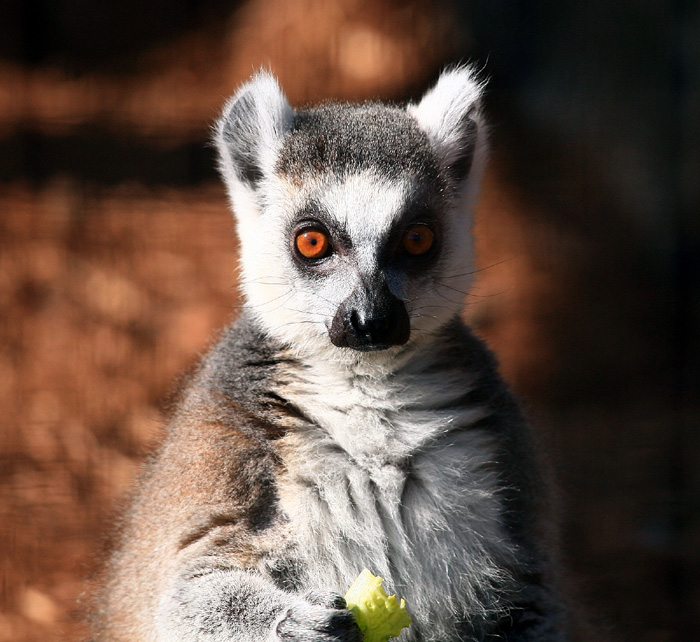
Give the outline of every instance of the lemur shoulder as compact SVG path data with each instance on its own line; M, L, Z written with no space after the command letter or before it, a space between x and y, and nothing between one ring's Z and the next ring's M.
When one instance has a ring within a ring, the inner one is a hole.
M568 619L557 590L556 556L548 534L548 491L537 465L528 428L489 351L467 328L459 315L473 274L472 212L486 153L486 129L480 105L482 87L467 67L448 70L419 102L403 107L372 103L293 110L273 77L262 71L243 86L227 104L215 133L221 169L236 216L246 310L202 361L158 451L144 471L96 610L95 641L190 642L361 641L361 633L341 596L364 566L385 578L386 589L405 597L413 622L401 640L454 642L467 640L560 641L568 639Z

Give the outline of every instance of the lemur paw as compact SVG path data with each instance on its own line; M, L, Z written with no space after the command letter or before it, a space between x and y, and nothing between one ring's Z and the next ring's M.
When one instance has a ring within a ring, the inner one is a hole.
M361 642L362 635L353 615L347 608L343 597L331 591L308 591L302 599L292 605L278 623L276 629L276 633L279 640L285 642Z

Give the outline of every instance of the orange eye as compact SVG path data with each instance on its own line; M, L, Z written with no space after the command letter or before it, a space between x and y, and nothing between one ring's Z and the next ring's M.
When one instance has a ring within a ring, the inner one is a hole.
M297 235L295 240L297 249L304 258L311 259L319 259L325 257L328 253L330 244L327 235L319 229L307 229L302 231Z
M425 254L430 250L434 242L434 233L426 224L415 224L410 226L404 234L402 241L403 248L409 253L416 256Z

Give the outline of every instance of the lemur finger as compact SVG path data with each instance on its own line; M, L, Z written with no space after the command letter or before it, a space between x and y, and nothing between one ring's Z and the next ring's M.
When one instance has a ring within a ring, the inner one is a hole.
M303 595L304 599L310 603L315 605L324 607L328 609L346 609L347 605L344 597L330 590L310 590Z
M361 642L361 633L351 612L347 610L329 609L306 602L299 602L288 609L287 614L277 625L276 632L280 640L287 642L297 641L318 642Z

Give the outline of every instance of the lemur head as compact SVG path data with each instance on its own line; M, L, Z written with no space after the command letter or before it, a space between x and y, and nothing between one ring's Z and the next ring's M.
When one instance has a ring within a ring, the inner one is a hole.
M472 208L485 155L486 132L479 109L481 86L468 68L458 68L445 72L421 101L403 108L376 103L353 105L329 104L307 110L293 111L272 75L260 72L232 97L218 123L216 138L222 172L237 217L244 293L255 316L270 335L304 353L331 352L333 358L377 358L379 354L392 354L420 341L459 314L473 269Z

